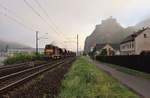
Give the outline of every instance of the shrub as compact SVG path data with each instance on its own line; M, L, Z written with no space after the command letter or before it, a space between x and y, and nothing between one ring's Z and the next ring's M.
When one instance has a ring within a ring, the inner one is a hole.
M21 53L17 53L12 56L8 57L6 60L5 59L3 63L6 65L11 64L21 63L34 60L39 59L44 55L40 54L37 55L34 53L20 52Z

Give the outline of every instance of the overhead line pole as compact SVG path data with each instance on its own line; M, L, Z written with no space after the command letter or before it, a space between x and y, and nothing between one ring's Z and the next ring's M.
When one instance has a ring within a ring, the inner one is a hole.
M38 54L38 31L36 31L36 54Z
M78 56L78 45L79 47L78 43L79 45L78 38L78 33L77 35L77 51L76 56Z
M62 36L65 40L65 38L61 33L57 32L57 30L50 25L48 21L47 23L47 19L46 21L45 18L43 18L41 14L36 10L35 9L28 1L29 0L24 0L25 4L38 16L42 19L44 23L48 24L48 27L54 31L56 33L57 33L58 36ZM39 5L38 6L44 11L44 13L47 11L43 10L43 9L38 1L35 2Z

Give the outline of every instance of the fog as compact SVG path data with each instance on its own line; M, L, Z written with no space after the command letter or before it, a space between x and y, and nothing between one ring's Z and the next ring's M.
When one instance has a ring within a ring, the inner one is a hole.
M44 47L45 44L52 43L58 45L58 46L67 48L71 50L75 50L76 48L76 35L79 34L79 45L81 50L83 50L85 38L94 30L96 24L100 24L102 20L112 16L117 19L122 26L126 27L135 25L146 18L150 17L150 1L148 0L37 0L41 6L43 8L42 10L36 1L36 0L0 0L0 39L3 40L16 42L20 43L34 47L35 45L35 32L39 30L39 37L41 37L40 42L40 47ZM31 5L34 10L29 7L24 1L26 1ZM46 11L48 15L45 14ZM42 39L44 38L49 38L47 39ZM6 7L5 9L3 8Z

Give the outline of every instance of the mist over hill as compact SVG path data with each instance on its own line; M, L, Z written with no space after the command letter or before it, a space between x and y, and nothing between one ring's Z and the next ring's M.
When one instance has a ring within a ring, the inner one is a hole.
M85 45L84 50L87 54L90 51L91 47L92 47L99 43L99 44L102 43L120 43L122 40L123 39L132 33L138 30L137 28L133 26L134 27L130 27L124 28L117 22L117 20L111 17L105 20L102 20L102 23L98 25L96 25L95 29L92 34L87 37L85 41Z
M5 49L6 47L11 48L31 48L31 47L17 43L4 41L2 40L0 40L0 49Z
M138 28L145 27L150 27L150 17L148 18L147 18L137 24L136 23L136 27L140 27Z

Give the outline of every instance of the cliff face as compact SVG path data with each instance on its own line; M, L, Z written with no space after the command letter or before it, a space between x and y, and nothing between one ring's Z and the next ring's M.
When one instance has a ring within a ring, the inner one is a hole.
M101 24L97 25L96 26L96 27L92 34L86 38L85 43L84 51L87 53L90 51L91 47L92 47L97 44L104 43L120 43L122 40L123 39L127 36L137 30L133 27L126 28L126 29L121 26L116 20L117 19L112 18L108 18L110 19L103 20Z

